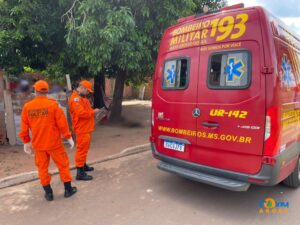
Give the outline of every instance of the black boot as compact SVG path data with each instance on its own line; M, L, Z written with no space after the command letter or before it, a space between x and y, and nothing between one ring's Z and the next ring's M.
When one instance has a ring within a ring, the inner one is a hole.
M50 184L46 186L43 186L44 192L45 190L45 194L44 196L47 201L53 201L54 197L53 195L53 191L50 185Z
M71 197L73 195L77 192L77 188L76 187L72 187L71 184L71 182L65 182L64 184L65 190L64 197L67 198Z
M76 180L79 180L88 181L93 179L93 177L89 175L85 172L83 167L79 167L81 168L77 168L77 173Z
M85 162L84 167L84 171L89 172L94 171L94 167L92 167L88 166Z

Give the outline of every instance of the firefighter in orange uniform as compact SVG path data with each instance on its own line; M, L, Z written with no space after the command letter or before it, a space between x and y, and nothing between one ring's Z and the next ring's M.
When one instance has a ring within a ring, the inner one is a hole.
M91 82L86 80L82 80L77 89L73 91L69 101L69 106L72 119L72 124L76 137L76 146L75 163L77 168L77 172L76 179L86 181L94 178L86 173L94 170L94 168L87 165L86 160L87 162L87 156L90 146L91 139L91 135L94 130L94 115L101 111L98 109L92 109L89 101L86 97L89 93L93 93L92 86Z
M68 156L67 155L62 142L61 136L67 139L72 148L75 145L69 130L66 118L63 111L59 106L56 101L47 97L49 87L46 81L41 80L36 82L34 86L36 97L32 100L26 103L22 111L21 130L19 134L20 138L23 140L24 146L24 150L26 153L35 155L35 163L37 167L41 184L45 191L45 196L46 200L51 201L53 200L53 192L50 184L51 178L48 172L50 157L52 159L58 168L61 180L64 184L65 190L64 197L68 198L77 192L77 187L72 187L71 182L72 178L70 172ZM32 137L32 142L30 136L29 131L31 131Z

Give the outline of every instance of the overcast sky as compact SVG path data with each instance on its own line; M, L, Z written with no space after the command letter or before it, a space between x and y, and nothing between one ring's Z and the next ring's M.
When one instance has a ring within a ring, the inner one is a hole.
M289 26L300 36L300 0L227 0L228 4L228 5L232 5L240 3L244 3L246 7L249 6L263 6L275 16L280 18L282 20Z

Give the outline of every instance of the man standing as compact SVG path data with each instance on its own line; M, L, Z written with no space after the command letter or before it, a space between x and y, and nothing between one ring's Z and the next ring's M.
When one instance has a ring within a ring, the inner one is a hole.
M65 151L62 141L61 136L67 139L72 148L74 146L74 142L71 136L65 116L62 110L57 103L56 100L50 99L47 96L49 89L47 82L40 80L35 83L34 86L36 97L32 100L26 103L22 111L21 131L20 131L19 135L24 144L24 151L29 154L35 153L35 163L37 167L40 181L45 191L45 196L46 200L51 201L53 200L53 192L50 184L51 178L48 172L49 162L51 157L58 168L61 180L64 184L65 190L64 197L68 198L77 192L77 188L71 186L71 182L72 178L70 173L68 156ZM31 131L32 137L32 143L30 137L29 130Z
M89 93L93 93L92 86L91 82L86 80L82 80L77 89L73 91L69 101L69 106L72 119L72 124L76 137L76 147L75 162L77 169L77 174L76 179L86 181L94 178L86 173L94 170L94 168L87 165L86 160L87 162L87 156L90 146L91 139L91 135L94 130L94 115L101 111L98 109L92 109L89 100L86 98Z

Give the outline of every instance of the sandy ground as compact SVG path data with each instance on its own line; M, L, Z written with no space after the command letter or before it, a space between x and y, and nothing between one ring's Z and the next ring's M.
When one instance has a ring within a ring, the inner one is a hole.
M0 190L0 225L30 225L34 224L43 225L164 225L277 225L300 225L299 209L300 199L300 189L291 189L281 185L270 187L251 186L247 192L234 192L187 180L178 176L161 171L156 168L157 160L153 159L150 151L102 163L95 165L94 180L89 182L82 182L74 181L74 185L78 188L78 193L69 199L63 198L63 187L58 176L54 176L52 182L54 193L54 202L47 202L43 196L43 191L38 181L32 182ZM280 201L287 201L289 205L288 212L264 214L259 214L259 203L268 197Z
M118 125L106 125L108 124L97 125L93 137L90 151L88 157L88 161L98 160L107 156L116 154L129 147L148 143L150 132L150 122L151 101L146 101L132 100L123 102L123 113L124 121ZM36 170L34 163L34 158L24 153L22 146L0 146L0 178L24 172ZM71 150L66 147L69 156L70 162L73 166L74 160L75 149ZM56 168L51 161L50 169Z

